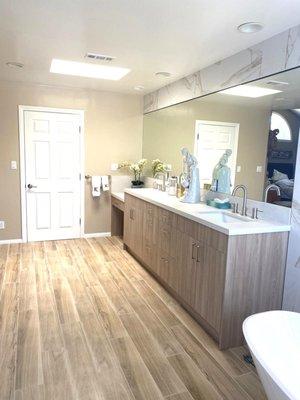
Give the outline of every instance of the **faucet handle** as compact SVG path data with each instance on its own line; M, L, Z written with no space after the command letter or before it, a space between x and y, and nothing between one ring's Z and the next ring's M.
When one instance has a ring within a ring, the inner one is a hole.
M263 210L259 210L257 207L253 207L252 210L252 219L258 219L258 213L263 213Z
M234 213L238 213L238 203L232 203L232 212Z

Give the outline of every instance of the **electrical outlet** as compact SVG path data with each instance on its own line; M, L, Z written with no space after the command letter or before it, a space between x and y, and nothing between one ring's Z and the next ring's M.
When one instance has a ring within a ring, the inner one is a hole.
M257 166L256 171L258 173L262 173L262 171L263 167L261 166Z
M237 173L241 172L241 166L237 166L236 171Z
M17 161L11 161L11 170L17 170Z
M0 221L0 229L5 229L5 221Z

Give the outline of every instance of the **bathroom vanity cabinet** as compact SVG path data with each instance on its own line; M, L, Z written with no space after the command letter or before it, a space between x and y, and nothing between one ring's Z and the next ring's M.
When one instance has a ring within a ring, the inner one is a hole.
M281 308L285 270L288 232L281 232L230 236L168 210L125 193L124 225L124 243L127 250L141 262L174 296L214 338L222 349L241 345L243 341L242 326L243 320L249 315L263 311Z

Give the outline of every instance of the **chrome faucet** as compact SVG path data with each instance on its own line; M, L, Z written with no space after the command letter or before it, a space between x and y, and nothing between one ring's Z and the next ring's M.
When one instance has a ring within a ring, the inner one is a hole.
M232 196L234 196L238 189L241 189L243 192L243 199L242 210L241 215L246 216L247 214L246 206L247 204L247 189L245 185L236 185L232 192Z
M265 189L264 200L264 202L268 202L267 201L268 194L271 189L275 189L277 193L278 196L282 195L281 194L280 189L277 185L273 184L269 184Z
M158 190L165 191L166 191L166 177L165 173L161 172L157 172L154 177L155 178L156 178L160 175L162 176L162 180L163 182L161 186L161 189ZM158 187L159 189L159 186Z

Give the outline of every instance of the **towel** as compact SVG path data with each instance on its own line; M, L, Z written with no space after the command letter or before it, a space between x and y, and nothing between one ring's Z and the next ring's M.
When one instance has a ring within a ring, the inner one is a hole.
M101 193L101 176L92 176L91 182L92 186L92 196L95 197L100 197Z
M109 189L109 178L106 174L106 176L102 176L101 178L102 182L102 190L104 191L108 191Z

